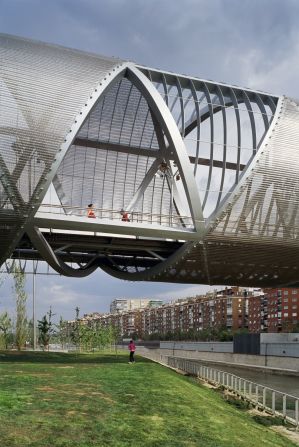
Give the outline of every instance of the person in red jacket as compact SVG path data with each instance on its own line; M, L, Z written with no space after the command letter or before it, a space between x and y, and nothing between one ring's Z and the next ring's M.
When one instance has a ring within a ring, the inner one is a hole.
M120 213L122 217L121 221L122 220L124 222L130 222L129 216L128 212L123 209L120 212Z
M130 356L129 363L133 363L135 362L134 355L136 348L135 344L133 340L130 340L130 342L128 346L128 348L130 352Z
M94 210L93 204L91 203L92 204L88 204L87 209L87 217L90 218L96 218L96 216Z

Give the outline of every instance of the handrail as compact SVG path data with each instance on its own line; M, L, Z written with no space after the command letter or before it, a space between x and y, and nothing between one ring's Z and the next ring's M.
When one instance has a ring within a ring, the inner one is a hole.
M191 216L187 216L164 214L153 213L134 211L129 211L129 216L130 222L141 222L145 220L153 222L168 222L170 226L178 226L178 224L183 227L193 227L193 220ZM72 206L68 205L50 204L44 203L40 205L38 212L48 214L56 214L73 215L81 217L87 217L87 207ZM109 219L116 219L121 221L121 212L118 208L118 210L107 208L93 208L94 213L97 218L109 218L102 215L110 214ZM183 219L184 223L181 222Z

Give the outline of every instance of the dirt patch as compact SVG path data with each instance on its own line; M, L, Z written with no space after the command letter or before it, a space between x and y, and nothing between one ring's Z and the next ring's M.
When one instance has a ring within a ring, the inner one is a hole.
M83 396L90 397L96 397L96 396L110 403L115 403L115 401L109 396L99 391L95 391L91 392L87 391L74 391L73 389L65 390L58 388L60 389L55 389L49 386L43 386L45 387L41 387L35 388L39 391L48 392L59 392L60 395L69 395L81 397ZM62 386L67 386L67 384L63 384ZM42 399L45 400L47 399Z
M155 422L162 422L163 420L163 418L157 415L152 415L154 416L149 416L148 418Z
M35 377L44 376L52 376L52 374L48 373L25 373L26 376L31 376Z
M71 411L67 411L66 414L68 416L79 415L77 414L82 415L87 415L87 413L85 412L81 412L73 410L69 410Z
M56 367L56 369L72 369L75 367L73 366L58 366L60 367Z
M191 375L187 372L183 370L176 368L172 368L179 374L184 376L188 376Z
M270 428L280 434L281 434L289 439L295 444L299 446L299 432L294 428L292 428L292 429L281 426L274 426Z
M217 387L218 386L212 385L212 384L205 381L199 380L200 384L210 389L216 389Z
M42 387L35 388L40 391L49 392L56 391L54 388L46 386Z
M254 415L259 415L264 414L263 412L254 407L254 408L249 409L248 412L249 414Z
M27 372L18 370L16 371L11 371L11 373L9 374L4 375L1 377L11 377L12 374L16 373L20 374L24 374L26 376L31 376L35 377L44 376L50 376L53 374L47 373L35 373Z
M106 402L112 403L114 404L115 402L111 397L104 394L105 393L97 392L91 392L90 395L93 395L101 397L102 399L108 401Z
M74 375L61 375L60 377L66 380L69 380L75 378L77 377ZM60 384L60 386L65 386L63 385L70 386L74 386L74 383L69 383L65 384Z

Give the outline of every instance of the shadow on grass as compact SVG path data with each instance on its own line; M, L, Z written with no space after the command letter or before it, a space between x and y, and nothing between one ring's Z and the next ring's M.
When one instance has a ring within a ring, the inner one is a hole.
M21 351L0 351L0 364L5 362L36 363L50 363L73 364L87 364L100 363L98 364L106 363L115 364L124 363L128 363L129 356L122 353L115 354L115 353L100 352L94 353L73 353L43 352ZM151 361L142 357L137 357L137 363L150 363Z

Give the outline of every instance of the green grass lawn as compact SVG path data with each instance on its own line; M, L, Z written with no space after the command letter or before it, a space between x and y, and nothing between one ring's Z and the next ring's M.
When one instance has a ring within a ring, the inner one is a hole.
M137 364L129 365L127 353L120 353L117 358L112 353L100 354L12 353L1 352L0 358L0 447L46 447L67 446L71 447L110 446L177 447L181 446L228 447L295 446L291 442L263 426L256 423L248 413L240 411L225 402L221 395L199 384L193 379L179 375L168 369L137 356Z

